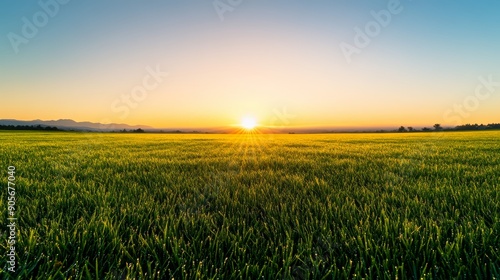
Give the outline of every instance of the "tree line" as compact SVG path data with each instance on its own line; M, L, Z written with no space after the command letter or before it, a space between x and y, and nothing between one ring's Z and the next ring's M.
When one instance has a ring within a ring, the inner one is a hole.
M0 130L34 130L53 131L62 131L62 130L56 127L36 125L15 125L17 126L11 125L0 125Z
M396 131L401 132L412 132L425 131L423 132L432 131L454 131L481 130L500 129L500 123L493 123L491 124L486 124L488 125L480 124L481 125L475 124L471 124L459 125L453 128L444 128L439 124L434 124L432 128L425 127L420 130L416 129L412 127L407 127L402 126Z
M72 129L68 129L70 130L64 129L59 129L58 127L54 126L31 125L30 125L0 125L0 130L29 130L56 131L75 131ZM124 129L116 132L125 133L142 133L146 132L143 129L139 128L138 129L128 130Z

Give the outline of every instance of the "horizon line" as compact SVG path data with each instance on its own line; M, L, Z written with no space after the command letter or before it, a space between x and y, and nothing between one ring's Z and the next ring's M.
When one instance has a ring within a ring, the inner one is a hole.
M471 125L481 125L496 124L496 122L480 123L482 124L474 123L468 123L451 125L449 124L441 124L437 122L435 124L427 125L400 125L402 124L394 125L298 125L276 126L256 125L254 129L275 130L333 130L337 130L341 129L346 130L360 130L358 129L370 130L397 129L401 127L409 128L411 127L415 129L431 128L436 124L440 124L442 128L455 128L456 126ZM77 124L88 123L95 125L112 126L114 125L127 126L134 128L142 128L146 130L193 130L191 131L200 130L219 130L238 129L242 126L237 124L213 126L183 126L161 127L155 127L150 125L142 124L134 125L126 123L113 123L115 122L106 123L87 121L78 121L67 118L62 118L55 120L48 120L36 119L32 120L8 119L0 119L2 121L37 122L35 121L46 122L71 121ZM101 130L126 129L124 128L102 127Z

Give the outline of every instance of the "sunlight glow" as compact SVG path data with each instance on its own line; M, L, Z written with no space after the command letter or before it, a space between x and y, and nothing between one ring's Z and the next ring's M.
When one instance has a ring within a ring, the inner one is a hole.
M253 117L244 117L242 120L241 125L244 129L251 130L255 128L257 124L256 119Z

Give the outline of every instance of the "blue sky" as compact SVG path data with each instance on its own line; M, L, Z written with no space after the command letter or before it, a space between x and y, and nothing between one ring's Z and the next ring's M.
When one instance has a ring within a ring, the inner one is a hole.
M391 15L391 21L371 38L371 42L347 59L340 46L343 42L354 46L356 27L363 29L374 20L372 12L386 11L390 1L285 1L243 0L220 16L211 1L69 1L65 5L55 1L19 1L7 0L0 3L0 93L4 101L12 105L0 112L0 118L35 119L71 118L80 121L109 121L135 124L139 123L162 127L198 127L233 125L244 116L253 115L263 126L275 118L276 111L287 110L295 117L283 123L292 126L381 126L449 124L500 121L500 88L496 87L483 99L473 96L480 83L479 77L500 82L500 1L399 1L400 13ZM123 101L145 78L153 67L169 73L152 89L147 89L146 97ZM42 22L45 3L55 12L29 39L23 34L24 18L33 24L35 14ZM13 33L29 42L12 46Z

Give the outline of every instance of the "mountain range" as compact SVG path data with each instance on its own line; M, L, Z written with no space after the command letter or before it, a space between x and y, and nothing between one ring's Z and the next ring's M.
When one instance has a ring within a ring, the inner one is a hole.
M42 120L38 119L29 121L25 121L12 119L0 119L0 125L27 126L37 126L48 127L46 126L54 127L54 126L60 129L65 130L90 131L115 131L124 129L128 130L141 128L142 129L153 129L152 127L145 125L135 125L121 124L113 123L107 124L88 122L77 122L73 120L69 119L49 120Z

